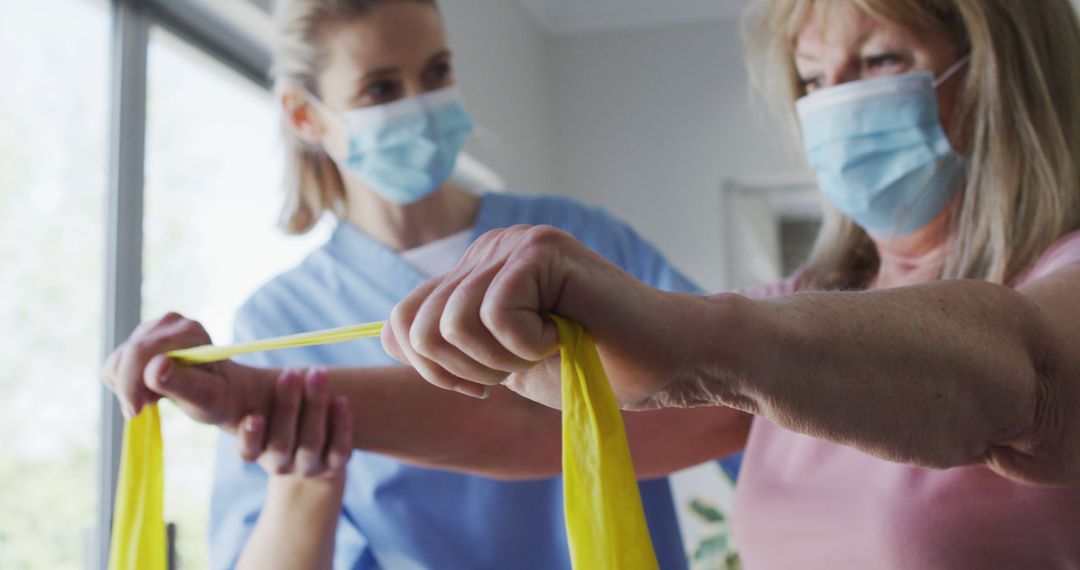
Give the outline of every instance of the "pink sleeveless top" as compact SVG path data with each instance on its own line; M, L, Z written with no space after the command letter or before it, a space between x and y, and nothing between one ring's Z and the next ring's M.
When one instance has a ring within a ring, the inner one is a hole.
M734 523L736 545L748 570L793 569L1023 569L1080 568L1080 487L1038 487L1012 482L983 467L963 467L940 471L910 467L878 459L853 449L784 430L763 419L754 419L736 492ZM1067 265L1080 262L1080 232L1073 233L1056 243L1015 286L1043 277ZM793 281L747 293L752 296L769 296L793 292Z

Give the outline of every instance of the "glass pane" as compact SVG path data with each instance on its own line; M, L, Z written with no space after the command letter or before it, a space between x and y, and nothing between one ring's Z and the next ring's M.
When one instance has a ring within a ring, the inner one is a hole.
M305 252L327 237L328 227L301 238L286 238L275 227L280 200L280 139L271 95L169 33L154 29L150 42L143 308L143 319L155 318L171 310L202 321L217 344L230 341L232 315L249 293L276 273L298 262ZM182 568L207 568L207 526L215 430L193 423L167 403L162 406L166 469L166 517L178 525L178 552Z
M98 436L104 252L104 195L106 183L107 103L109 17L106 3L86 0L0 0L0 66L4 71L5 88L0 113L0 309L0 395L0 568L82 568L95 515Z

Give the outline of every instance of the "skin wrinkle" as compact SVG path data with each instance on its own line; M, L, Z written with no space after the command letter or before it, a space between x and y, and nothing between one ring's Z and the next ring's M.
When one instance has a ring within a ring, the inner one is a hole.
M942 347L965 343L982 348L968 353L940 354L936 357L947 364L942 377L925 383L926 392L911 397L928 401L926 417L912 419L874 409L856 410L844 409L843 400L811 402L815 409L802 409L798 402L807 395L791 388L797 385L789 381L763 386L752 392L742 389L735 378L718 375L705 380L695 378L665 395L666 402L687 404L712 401L747 410L755 409L782 425L842 444L855 446L884 458L933 467L949 467L973 463L985 456L990 446L1007 438L989 431L989 426L1011 426L1010 437L1024 412L1017 414L1014 403L1024 384L1011 378L1033 378L1035 366L1030 349L1014 371L985 371L986 362L995 362L989 343L995 336L994 326L980 330L964 319L953 316L941 295L924 301L932 310L912 323L910 336L932 338L935 329L943 339ZM782 304L791 323L779 323L766 338L774 338L772 353L794 356L790 361L821 361L830 347L812 345L813 336L802 332L800 321L827 327L841 324L841 314L819 315L804 309L798 300L814 294L799 294ZM883 356L866 360L875 363L849 373L867 379L852 386L873 382L880 368L907 365L913 378L927 379L931 372L902 354L893 354L891 362ZM1025 338L1038 338L1031 332L1040 330L1027 303L1010 304L1018 310L1004 319L1012 330L1020 330ZM1010 305L997 295L1016 296L1014 291L991 285L983 285L987 292L994 291L980 311L961 306L955 313L975 315ZM769 373L755 377L788 380L799 377L797 371L785 369L784 359L773 359ZM850 343L859 353L869 349L862 339L875 315L867 315L867 319L853 328ZM906 307L904 298L877 306L882 315L895 314ZM839 374L833 386L823 385L825 393L844 394ZM979 381L981 373L998 377L991 385ZM871 437L852 438L841 435L869 431ZM854 296L874 295L879 303L883 297L874 293L849 293ZM731 326L731 314L715 319ZM936 443L948 440L952 439L952 447ZM835 417L845 417L848 421L837 423ZM968 432L971 437L955 439ZM952 392L940 388L952 386Z

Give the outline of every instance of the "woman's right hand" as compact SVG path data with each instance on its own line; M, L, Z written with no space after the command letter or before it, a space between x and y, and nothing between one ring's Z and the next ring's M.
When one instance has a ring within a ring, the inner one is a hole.
M248 414L243 420L237 434L239 452L246 461L256 460L269 475L266 497L255 527L236 564L238 570L270 568L332 568L335 532L341 510L346 478L346 466L352 450L351 411L344 397L331 398L325 369L313 368L305 374L295 370L283 370L275 381L272 402L267 414Z
M103 382L116 396L125 417L130 418L138 414L145 405L166 397L173 401L184 413L199 422L216 425L233 432L244 415L264 412L272 398L272 383L261 377L275 372L243 366L230 361L194 366L183 366L164 354L172 350L210 344L210 337L200 323L171 312L158 320L142 323L129 337L109 355L103 367Z
M337 481L344 481L345 468L352 451L351 413L347 399L343 396L331 397L326 369L312 368L305 373L292 369L283 370L274 383L273 400L266 414L254 413L244 416L237 434L238 452L246 462L256 461L268 474L298 480L323 479Z
M452 272L422 286L398 303L383 334L383 345L391 355L413 366L431 384L480 397L485 387L503 382L525 397L556 408L560 404L557 332L547 314L555 313L580 323L594 338L615 393L625 407L635 409L715 403L702 388L703 367L713 351L710 319L712 301L701 297L665 293L644 285L560 230L545 226L517 226L481 235Z

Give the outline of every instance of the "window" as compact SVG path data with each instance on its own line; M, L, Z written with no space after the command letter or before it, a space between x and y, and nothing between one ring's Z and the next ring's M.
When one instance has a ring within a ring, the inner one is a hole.
M329 227L300 238L287 238L274 227L281 201L281 156L275 109L271 94L167 31L153 28L149 42L142 320L153 319L168 311L177 311L203 322L216 343L230 342L233 312L259 284L299 261L305 253L327 237ZM208 568L206 537L216 429L195 424L166 401L162 407L166 470L166 518L177 525L177 553L181 568Z
M108 5L90 0L0 0L0 65L5 71L4 104L0 106L0 263L0 358L4 365L0 380L0 539L0 568L82 568L88 558L96 507L98 438L104 254L109 30Z

